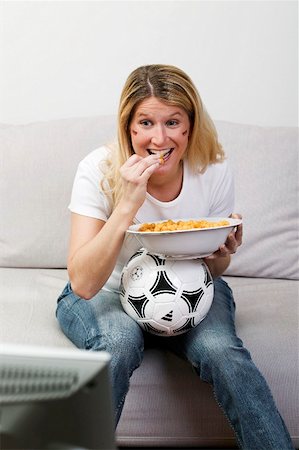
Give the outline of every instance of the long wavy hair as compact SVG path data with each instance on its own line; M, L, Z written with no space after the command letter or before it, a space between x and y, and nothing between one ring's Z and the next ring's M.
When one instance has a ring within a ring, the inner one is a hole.
M106 167L104 179L101 185L104 191L110 194L112 206L117 204L121 196L121 182L119 169L134 152L131 141L130 132L130 126L135 110L142 101L150 97L155 97L169 105L178 106L184 109L188 115L190 123L190 129L188 145L184 157L188 162L192 171L197 172L204 172L209 164L223 161L224 153L221 145L218 141L216 128L205 108L198 92L190 77L183 71L175 66L169 65L156 64L142 66L134 70L129 76L126 81L121 94L118 112L118 128L117 132L118 142L110 146L110 155L106 162Z

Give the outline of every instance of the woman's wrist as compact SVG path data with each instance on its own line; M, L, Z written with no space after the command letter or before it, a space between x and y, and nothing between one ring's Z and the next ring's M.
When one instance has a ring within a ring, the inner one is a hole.
M231 258L229 254L227 256L215 258L215 259L204 258L205 263L208 267L213 278L216 278L222 275L228 267L230 263Z
M133 220L138 211L139 207L137 207L129 202L124 200L121 200L117 205L114 210L113 214L114 214L119 217L119 220L121 220L123 225L127 228L133 223Z

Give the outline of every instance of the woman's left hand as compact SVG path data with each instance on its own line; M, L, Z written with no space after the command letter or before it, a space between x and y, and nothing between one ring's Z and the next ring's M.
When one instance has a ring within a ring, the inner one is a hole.
M241 224L236 227L236 229L231 232L228 236L225 243L221 245L219 249L211 255L205 258L205 259L210 260L215 259L221 257L226 257L232 254L236 253L236 252L238 248L242 243L243 231L243 225ZM242 216L239 214L231 214L230 218L238 219L242 219Z

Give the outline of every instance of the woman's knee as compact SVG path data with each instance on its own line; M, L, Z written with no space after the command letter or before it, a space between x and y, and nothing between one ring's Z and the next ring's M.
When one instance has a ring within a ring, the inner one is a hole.
M89 336L87 343L88 348L92 350L104 350L110 353L113 360L125 365L130 364L130 360L141 360L144 347L144 340L142 331L138 324L125 314L122 316L122 320L118 322L119 318L115 317L116 322L112 325L108 323L103 324L93 331L95 332Z
M82 299L73 292L69 282L58 300L56 315L62 329L65 334L77 347L92 350L104 350L119 356L143 352L143 335L141 330L137 323L124 312L117 294L104 291L100 291L93 299L87 301Z
M56 315L57 319L62 330L67 337L79 348L86 349L86 344L91 334L97 329L97 325L91 305L87 301L82 299L73 292L69 283L68 283L59 297L57 302Z
M221 377L226 377L230 378L238 375L239 370L243 370L245 362L251 362L251 358L250 354L246 348L244 348L242 340L235 336L228 336L222 335L221 337L214 333L212 333L201 340L200 346L193 350L192 360L194 366L203 380L211 382L217 374L221 374Z

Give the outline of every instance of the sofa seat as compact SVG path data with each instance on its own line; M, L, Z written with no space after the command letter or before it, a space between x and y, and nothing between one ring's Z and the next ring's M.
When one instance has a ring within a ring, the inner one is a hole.
M171 354L160 349L152 348L146 350L143 363L134 373L131 380L131 386L117 430L117 442L121 447L155 446L159 448L164 447L194 446L201 447L232 447L235 443L233 433L215 400L210 386L200 381L190 365ZM255 362L267 380L280 411L287 425L295 445L299 448L299 382L298 359L298 282L294 280L270 279L227 276L225 278L233 289L237 308L236 317L237 330L245 345L250 351ZM73 347L72 343L63 335L55 318L56 300L67 280L67 271L62 269L0 268L0 342L66 347Z

